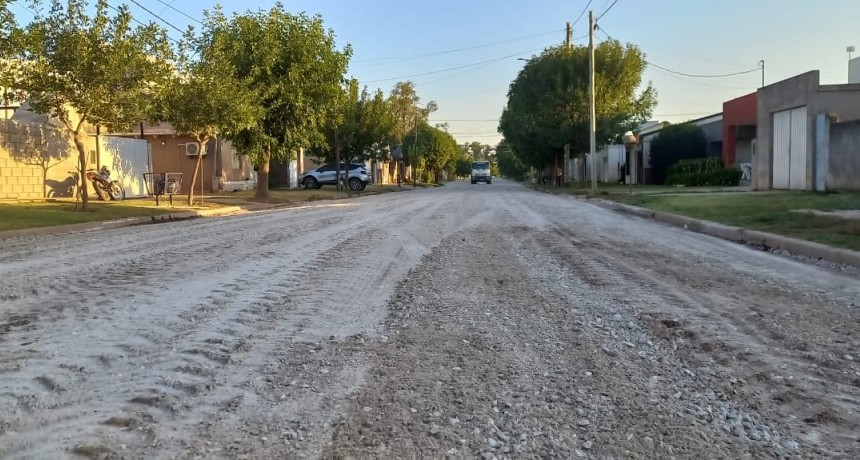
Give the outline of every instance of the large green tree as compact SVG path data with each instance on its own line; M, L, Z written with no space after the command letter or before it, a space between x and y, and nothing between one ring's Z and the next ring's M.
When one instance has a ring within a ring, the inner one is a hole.
M526 175L528 171L528 167L522 161L518 155L516 155L511 146L506 140L503 140L497 145L495 150L499 171L502 176L518 180L522 180Z
M163 92L159 121L169 121L177 133L193 136L198 145L196 164L189 186L187 205L193 204L193 194L207 144L213 139L221 135L228 135L254 126L263 113L263 108L255 104L256 92L249 85L249 80L238 78L229 59L224 53L221 41L231 39L220 28L202 29L202 34L196 34L191 30L185 35L176 64L176 68Z
M430 101L423 107L420 106L420 98L417 93L414 84L410 81L396 83L390 94L388 100L395 117L395 136L398 143L403 143L408 133L413 132L416 126L427 123L432 112L436 111L438 107L435 101Z
M359 82L352 78L346 86L344 94L338 101L339 112L332 117L326 131L327 143L315 151L316 155L323 158L325 162L339 164L384 159L388 145L394 141L396 120L390 104L380 89L372 93L366 87L359 92ZM345 171L347 181L349 171Z
M269 10L236 14L228 18L217 8L206 15L205 25L226 38L217 42L217 48L230 59L236 77L245 81L256 90L253 103L265 110L254 126L229 134L234 146L242 153L250 156L259 172L255 200L269 200L268 180L270 160L274 159L286 161L300 148L312 148L326 145L324 129L329 118L336 115L337 101L343 91L342 84L351 52L348 44L343 50L336 49L334 32L325 28L321 17L288 13L279 2Z
M547 50L527 62L509 88L507 104L503 111L498 130L526 165L541 168L552 163L563 154L565 144L569 144L573 153L589 151L588 66L588 52L586 47L555 47ZM599 43L595 50L595 101L598 144L605 144L632 127L647 119L656 103L656 92L649 83L643 87L642 76L646 65L643 53L634 45L623 45L614 39Z
M21 61L20 74L15 85L25 93L34 112L48 115L58 120L72 137L79 156L79 167L83 173L87 166L86 148L87 126L94 124L105 126L112 131L127 130L132 125L150 118L154 110L155 91L162 83L171 70L166 60L172 53L164 30L154 24L132 27L132 16L126 6L120 6L115 16L108 15L109 4L104 0L97 1L93 17L87 15L87 2L83 0L54 1L46 14L38 13L22 34L21 48L18 57ZM88 204L87 181L82 178L81 186L84 210Z
M426 123L422 123L413 131L407 135L404 141L404 154L408 162L413 165L413 175L417 173L416 169L425 169L434 180L438 182L440 172L455 166L460 149L455 139L448 133L441 129L432 127Z

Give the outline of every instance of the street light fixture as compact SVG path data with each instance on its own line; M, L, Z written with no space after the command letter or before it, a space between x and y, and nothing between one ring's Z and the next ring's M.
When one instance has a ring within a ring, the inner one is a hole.
M624 145L628 154L629 160L628 165L630 181L630 195L633 191L634 175L638 171L636 145L640 142L635 134L631 131L627 131L622 138Z

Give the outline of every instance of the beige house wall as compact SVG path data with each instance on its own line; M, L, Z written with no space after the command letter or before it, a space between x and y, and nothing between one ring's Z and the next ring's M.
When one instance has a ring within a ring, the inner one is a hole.
M0 119L0 199L39 199L54 196L70 196L78 163L78 153L66 131L55 127L41 120L23 121L12 119ZM90 157L95 158L95 140L90 138L87 149L94 151Z

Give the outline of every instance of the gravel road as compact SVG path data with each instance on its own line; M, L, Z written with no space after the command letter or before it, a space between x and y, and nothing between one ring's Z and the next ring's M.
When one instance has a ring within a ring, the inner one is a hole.
M489 186L456 182L442 187L235 216L0 241L0 458L534 458L860 458L860 278L595 207L575 199L530 191L500 179Z

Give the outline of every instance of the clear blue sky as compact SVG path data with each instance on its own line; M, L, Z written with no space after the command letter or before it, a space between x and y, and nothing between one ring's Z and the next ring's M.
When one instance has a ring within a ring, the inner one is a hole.
M563 41L565 22L576 20L588 0L565 1L551 0L440 0L429 2L382 0L299 0L283 2L290 11L320 14L328 27L335 31L339 45L352 44L354 55L348 73L373 88L379 87L388 93L396 81L409 79L415 83L423 102L436 100L440 109L430 118L434 122L450 122L450 132L462 143L473 140L493 144L501 138L496 132L497 120L506 101L506 89L524 63L515 58L530 56ZM847 79L847 45L860 45L860 0L619 0L598 24L613 38L638 45L654 64L689 74L723 74L757 68L758 60L765 59L766 82L771 83L815 68L821 71L823 83L845 83ZM650 66L644 77L656 86L659 101L653 119L676 122L720 112L724 101L755 91L761 80L760 72L729 78L700 79L677 76ZM212 3L183 0L135 0L181 29L192 21L166 5L198 18ZM221 3L227 12L271 7L272 2L230 0ZM574 26L575 44L587 44L587 12ZM31 18L22 1L17 1L12 8L22 22ZM599 14L606 10L613 0L593 0L589 8ZM145 21L154 18L128 0L136 18ZM599 31L596 36L600 41L607 36ZM108 0L114 6L121 0Z

